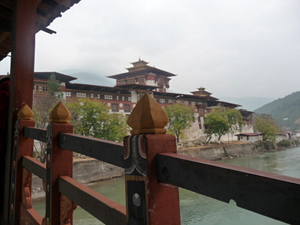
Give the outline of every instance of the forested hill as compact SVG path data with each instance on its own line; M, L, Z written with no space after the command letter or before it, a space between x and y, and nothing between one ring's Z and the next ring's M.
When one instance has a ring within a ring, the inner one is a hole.
M282 127L286 127L291 130L294 131L300 128L300 123L299 125L300 120L298 121L296 120L300 119L300 91L291 94L283 98L280 98L261 107L253 111L256 113L263 114L268 114L272 115L272 117L277 119L278 120L278 124ZM294 123L297 121L299 123Z

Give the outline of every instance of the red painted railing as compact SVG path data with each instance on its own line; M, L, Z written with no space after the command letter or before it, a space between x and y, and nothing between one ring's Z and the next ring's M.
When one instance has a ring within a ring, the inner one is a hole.
M15 147L13 166L13 179L11 201L10 224L72 224L72 214L77 204L106 224L180 224L180 212L178 192L178 186L228 203L233 198L239 207L291 224L300 224L300 219L298 215L300 208L300 179L292 178L224 164L205 160L182 156L176 154L176 142L174 136L166 134L164 128L167 122L162 110L152 98L146 95L139 103L128 120L128 124L133 128L132 135L125 138L124 146L116 143L72 134L72 125L68 123L69 115L63 105L55 108L51 115L52 121L49 125L47 131L34 128L34 122L23 110L16 126ZM125 168L126 196L126 207L121 206L72 179L72 159L73 151ZM46 194L46 214L44 218L32 208L31 197L31 176L33 172L44 181L44 187ZM47 161L45 165L32 158L33 138L47 143Z

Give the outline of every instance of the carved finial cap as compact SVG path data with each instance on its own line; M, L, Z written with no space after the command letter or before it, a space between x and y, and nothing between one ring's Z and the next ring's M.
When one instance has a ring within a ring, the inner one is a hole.
M34 115L32 111L28 105L26 103L20 110L17 115L18 119L28 120L32 120L32 119Z
M66 106L65 106L63 102L59 102L53 109L49 115L50 123L69 123L70 121L71 115L69 111Z
M149 94L145 94L141 100L139 101L129 117L127 122L130 127L132 128L131 133L132 135L141 134L165 134L167 129L163 128L168 124L169 120L169 119L165 112L160 106Z

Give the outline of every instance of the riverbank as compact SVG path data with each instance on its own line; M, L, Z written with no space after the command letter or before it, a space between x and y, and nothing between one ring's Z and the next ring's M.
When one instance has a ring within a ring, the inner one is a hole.
M178 150L178 154L192 157L210 160L214 161L219 160L230 158L234 158L246 156L250 155L276 151L284 150L288 148L300 147L300 142L297 140L285 140L278 143L264 142L258 142L254 143L246 142L242 142L238 141L220 144L212 144L204 146L187 147Z

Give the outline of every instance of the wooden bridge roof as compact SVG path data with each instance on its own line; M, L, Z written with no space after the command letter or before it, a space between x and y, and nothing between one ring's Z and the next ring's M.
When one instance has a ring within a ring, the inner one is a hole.
M64 12L77 3L81 0L37 0L36 28L36 32L39 32L41 30L51 34L56 32L47 28L54 19L61 16L63 12ZM12 35L13 5L13 0L0 0L0 61L6 57L11 51L12 47Z

